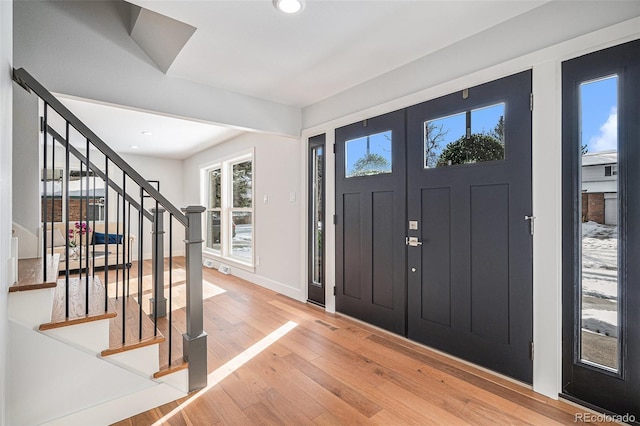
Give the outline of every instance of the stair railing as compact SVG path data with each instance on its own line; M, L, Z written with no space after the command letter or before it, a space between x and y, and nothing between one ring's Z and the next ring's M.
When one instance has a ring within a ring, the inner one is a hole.
M202 215L205 207L193 206L180 210L165 198L156 187L147 181L23 68L13 70L13 79L29 92L34 92L44 103L40 129L44 136L42 158L43 181L41 190L43 233L43 255L48 256L56 251L54 224L63 225L66 234L62 256L65 260L65 316L70 317L70 291L85 291L85 315L91 315L97 303L106 314L114 300L121 313L121 343L123 348L131 337L128 331L132 301L131 277L133 240L137 243L137 289L132 289L137 298L137 338L139 342L156 337L160 328L169 340L162 347L167 353L160 356L166 360L165 370L170 371L176 363L188 362L188 386L190 392L207 385L207 363L206 334L203 329L202 271ZM173 236L174 222L184 228L185 236L184 282L186 297L184 309L174 309L173 288L183 281L174 281L177 270L174 265L181 262L174 259ZM149 263L144 260L145 221L151 232L151 284L150 313L143 313L145 266ZM102 257L104 264L104 301L90 300L90 288L95 282L96 259ZM165 213L169 215L169 252L167 261L164 257ZM143 315L153 317L153 337L144 334ZM78 190L69 187L74 174L71 170L71 163L78 164ZM173 335L178 323L187 323L181 339ZM64 135L53 124L55 113L63 121ZM103 240L99 240L95 226L101 222L104 227ZM174 347L182 347L182 357L174 360ZM115 229L110 229L110 216L113 210L116 216ZM131 236L132 221L137 228L137 239ZM56 147L63 152L63 161L56 159ZM115 262L110 264L111 251L115 245ZM168 286L163 280L168 262ZM145 202L150 202L153 208L145 208ZM70 267L74 258L78 268ZM95 250L104 243L104 251ZM80 145L77 141L78 136L84 139ZM110 279L110 267L115 272ZM98 191L97 185L102 184L102 190ZM84 285L73 286L73 281ZM58 172L61 162L63 173ZM173 315L182 316L176 320Z

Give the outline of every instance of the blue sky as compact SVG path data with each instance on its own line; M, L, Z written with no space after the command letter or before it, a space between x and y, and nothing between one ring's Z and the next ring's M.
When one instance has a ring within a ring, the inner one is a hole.
M612 77L582 84L580 90L581 112L581 132L582 134L581 145L587 144L588 152L593 153L613 149L617 149L617 89L618 77Z

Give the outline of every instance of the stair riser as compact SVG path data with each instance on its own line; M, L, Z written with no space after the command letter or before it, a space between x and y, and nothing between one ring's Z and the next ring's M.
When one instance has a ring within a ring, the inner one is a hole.
M56 339L70 344L88 351L93 354L97 355L109 345L109 319L101 320L69 326L49 330L42 332Z
M171 386L176 389L182 392L187 393L189 392L188 387L188 369L184 369L161 377L154 380L159 381Z
M43 323L51 322L52 307L54 292L54 288L41 289L9 293L8 300L8 311L9 319L24 325L30 328L38 328Z
M139 372L148 377L152 377L159 369L159 349L157 344L147 346L103 357L108 361Z

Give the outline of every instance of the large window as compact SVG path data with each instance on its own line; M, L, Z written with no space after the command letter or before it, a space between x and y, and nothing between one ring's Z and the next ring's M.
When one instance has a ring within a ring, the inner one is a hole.
M253 161L251 153L207 167L203 172L204 201L206 205L205 238L205 251L220 257L253 266Z

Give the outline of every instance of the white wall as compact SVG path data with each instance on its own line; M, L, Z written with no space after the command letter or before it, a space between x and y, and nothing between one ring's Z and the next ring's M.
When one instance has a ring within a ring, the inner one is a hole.
M188 117L216 123L280 134L300 135L300 109L168 76L163 74L127 33L130 16L128 3L121 1L33 1L20 1L15 3L15 68L23 67L51 91L181 117Z
M13 160L13 181L16 185L13 195L13 220L35 235L40 227L40 220L39 215L40 209L38 192L40 183L39 150L40 142L38 111L38 98L15 84L15 89L13 93L13 150L12 154Z
M122 155L123 159L128 163L146 179L160 181L160 192L173 204L178 208L186 207L183 195L184 190L183 179L183 161L134 155ZM174 220L173 229L173 251L176 256L184 255L184 227ZM143 258L151 259L151 224L145 220L143 232L144 237ZM165 212L164 217L165 232L164 241L165 256L169 255L169 214ZM154 208L154 204L151 199L146 199L144 206L148 209ZM137 220L132 220L132 233L137 237ZM134 247L133 259L137 259L137 241ZM111 212L111 217L115 217L115 212Z
M13 3L9 1L0 1L0 425L7 425L7 391L7 365L8 319L7 314L8 276L9 266L8 261L10 256L12 211L11 210L12 188L12 85L11 74L13 63Z
M334 132L337 127L409 106L527 69L533 69L533 89L535 104L533 116L533 214L536 218L536 233L534 237L534 266L533 289L535 354L533 384L534 390L555 399L561 389L561 324L562 319L561 280L561 89L561 61L640 37L640 2L616 3L616 8L611 8L608 2L593 2L582 15L588 27L600 28L605 23L620 20L620 16L637 16L623 22L594 31L527 54L496 58L485 43L497 34L487 34L438 54L438 61L417 61L303 110L303 141L317 134L326 133L328 146L333 143ZM333 310L335 299L332 293L335 265L335 242L332 237L336 230L328 220L327 259L327 308ZM335 213L334 198L334 156L331 149L327 149L327 218ZM306 165L301 171L301 180L306 182ZM510 36L519 42L529 39ZM460 58L474 58L469 63ZM455 63L456 67L441 66ZM489 59L481 57L486 52ZM575 28L567 33L575 34Z
M577 0L548 2L526 14L517 17L403 66L303 109L303 130L329 121L339 119L349 114L356 113L376 105L395 102L399 105L406 101L410 102L404 106L424 101L422 91L442 87L441 95L449 93L457 84L450 85L460 79L468 88L484 82L482 78L473 78L474 72L483 77L482 71L505 64L513 59L539 51L545 48L618 23L640 15L640 1L581 1Z
M255 272L246 271L238 267L232 267L232 273L236 275L299 300L306 300L304 282L300 279L306 255L300 250L300 242L303 237L301 230L305 204L302 196L300 176L301 169L299 140L277 136L255 133L248 133L197 154L184 161L184 174L185 204L190 205L201 205L200 194L200 168L254 148L254 182L255 256L260 258L260 264L255 267ZM292 203L289 199L290 193L295 193L296 200ZM268 204L263 203L265 194L268 196Z

